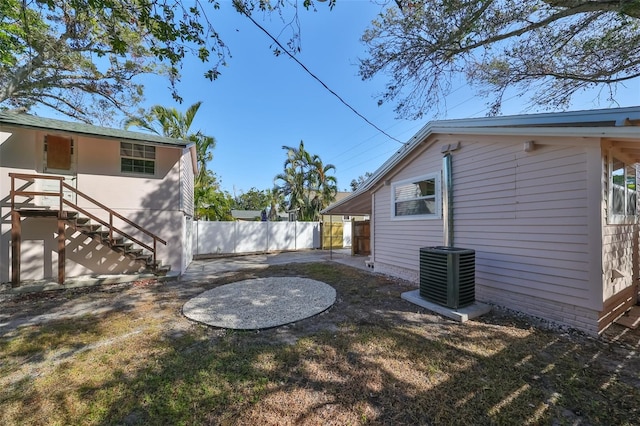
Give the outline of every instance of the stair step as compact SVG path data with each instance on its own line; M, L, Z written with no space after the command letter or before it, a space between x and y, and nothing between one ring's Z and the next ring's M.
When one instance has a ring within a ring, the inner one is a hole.
M100 230L102 225L87 223L85 224L76 224L76 229L77 229L82 232L89 233L95 232Z
M130 248L131 249L133 246L133 244L131 243L123 243L121 244L115 244L111 245L111 248L116 251L126 254Z
M143 252L143 250L141 249L131 249L133 250L128 250L126 254L134 258L134 259L141 255Z
M108 239L109 235L109 232L107 231L95 230L91 231L85 233L88 234L88 235L100 238L104 240Z
M150 264L152 260L152 255L148 255L142 254L135 257L135 260L143 261L148 264Z
M171 266L169 265L164 265L164 266L157 268L156 269L154 272L155 275L161 276L165 276L170 272L171 268Z
M104 230L102 225L92 223L91 219L81 216L76 212L67 212L67 219L74 228L86 235L99 240L102 244L110 247L111 249L139 262L144 262L146 266L146 270L158 276L165 276L171 271L171 265L162 265L161 261L153 261L153 255L129 242L124 237L115 237L112 242L109 238L111 235L108 230Z

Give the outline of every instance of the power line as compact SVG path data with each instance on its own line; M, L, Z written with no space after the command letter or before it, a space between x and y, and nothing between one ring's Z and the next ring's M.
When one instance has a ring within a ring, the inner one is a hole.
M294 55L286 48L267 30L256 21L246 10L243 5L237 4L237 9L243 14L256 26L268 36L277 46L300 66L304 69L304 71L317 81L328 91L338 99L343 104L372 127L392 140L404 145L405 143L387 133L369 120L359 112L334 91L318 77L313 73Z

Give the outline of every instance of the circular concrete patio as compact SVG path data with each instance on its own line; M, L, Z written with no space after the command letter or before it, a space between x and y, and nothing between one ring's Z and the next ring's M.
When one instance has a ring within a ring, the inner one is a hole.
M189 300L183 307L183 313L187 318L216 327L231 329L246 330L266 329L298 321L320 313L332 306L336 298L335 289L325 283L307 278L291 277L270 277L240 281L209 290Z

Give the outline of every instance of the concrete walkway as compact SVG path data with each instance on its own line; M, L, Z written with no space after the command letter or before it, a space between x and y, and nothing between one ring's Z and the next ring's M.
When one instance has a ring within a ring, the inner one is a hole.
M279 265L291 263L307 263L332 261L371 272L373 271L364 264L369 256L351 256L351 249L339 249L335 250L311 250L265 254L227 256L196 260L192 261L185 273L180 277L180 281L190 281L217 278L227 273L234 272L245 269L264 269L272 265Z
M149 279L156 279L164 281L178 280L182 282L206 280L220 277L225 274L245 269L257 269L266 268L270 265L278 265L290 263L303 263L332 261L372 272L372 269L366 267L365 262L369 256L351 256L351 249L324 250L311 250L265 254L226 256L196 260L192 261L184 274L179 276L172 270L166 277L158 277L152 274L135 274L84 276L67 279L63 286L52 280L25 281L18 288L11 288L11 283L0 283L0 301L17 294L85 287L107 284L119 284Z

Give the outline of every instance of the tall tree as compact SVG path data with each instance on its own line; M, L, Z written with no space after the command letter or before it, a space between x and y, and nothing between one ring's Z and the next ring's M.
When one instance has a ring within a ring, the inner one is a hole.
M28 109L36 105L49 107L61 113L85 122L109 122L117 111L131 112L143 95L143 83L137 77L150 73L164 75L175 100L181 101L177 86L181 79L180 72L186 57L196 57L209 66L203 76L210 80L217 78L229 55L229 50L214 27L214 13L220 6L217 0L200 1L166 0L1 0L0 5L0 107L24 108ZM289 7L297 18L298 1L233 0L235 8L243 14L262 13L278 15L283 8ZM290 39L297 46L299 42L298 20L294 18L286 28L292 29ZM314 8L313 0L305 0L301 2L305 8Z
M196 144L198 171L195 181L196 186L202 186L211 183L211 172L207 168L207 163L213 159L213 152L216 142L214 137L205 135L199 130L195 132L191 131L191 126L200 107L203 102L196 102L187 109L184 114L175 108L170 108L159 105L152 106L147 113L143 111L141 115L129 117L124 123L125 130L131 127L137 127L151 132L163 136L191 141Z
M245 210L261 210L269 207L270 203L269 194L265 191L259 190L254 187L243 193L235 197L234 204L235 208Z
M318 155L314 155L312 159L309 179L310 189L313 196L311 203L313 210L313 220L319 220L320 216L320 211L334 201L337 193L337 178L333 175L329 175L330 170L335 172L336 167L332 164L324 164Z
M330 176L328 172L336 169L332 164L324 165L319 156L310 154L304 147L305 142L301 141L298 147L286 146L281 147L287 151L287 158L284 164L284 171L276 176L274 180L280 182L279 189L288 201L288 209L296 211L300 220L305 221L318 220L320 210L333 200L337 191L337 184L335 176Z
M276 221L280 220L279 216L279 212L285 210L285 202L284 195L282 191L278 186L275 186L271 189L266 191L269 203L269 215L268 217L269 221Z
M216 142L212 136L205 135L199 130L194 132L190 129L202 102L196 102L183 113L172 107L170 108L159 105L152 106L149 110L136 117L129 117L124 124L125 129L132 127L137 127L159 135L190 141L196 144L198 171L195 179L194 200L197 212L202 210L215 199L226 201L226 197L215 194L219 187L215 174L207 168L207 163L213 159L213 152Z
M287 157L284 163L284 172L275 176L275 180L283 182L280 187L284 195L288 201L288 210L294 210L302 208L308 204L308 196L305 185L308 177L311 159L311 155L305 150L303 141L300 141L299 147L285 146L281 147L287 152Z
M195 188L195 199L194 204L195 216L197 220L220 221L230 221L234 220L231 214L231 210L233 207L234 199L228 192L220 190L217 184L215 185L201 186Z
M602 1L580 0L396 0L398 7L390 7L371 24L362 37L368 49L368 56L360 61L360 74L363 79L370 79L381 73L389 73L390 81L378 102L395 101L398 115L416 118L443 105L442 101L452 90L452 80L460 75L466 76L468 82L477 86L480 94L488 97L491 115L499 112L507 89L513 89L516 95L530 97L531 104L556 109L567 107L574 93L594 87L607 88L609 98L614 98L619 84L640 76L640 2L633 0Z

